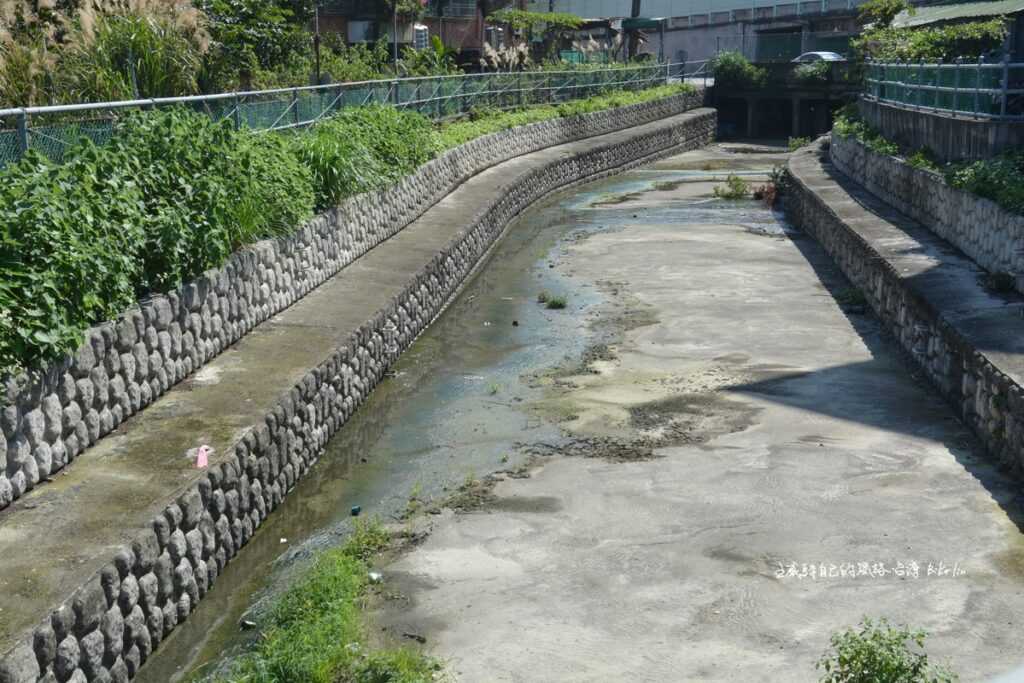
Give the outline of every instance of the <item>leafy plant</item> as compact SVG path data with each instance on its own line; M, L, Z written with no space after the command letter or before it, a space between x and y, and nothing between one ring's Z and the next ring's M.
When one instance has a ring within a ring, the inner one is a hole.
M856 629L849 629L833 634L830 639L831 647L817 663L817 668L824 671L821 683L951 683L959 679L947 668L930 664L928 656L924 651L924 644L927 634L922 630L912 630L906 626L893 626L883 618L876 622L865 617Z
M566 298L562 296L549 296L545 303L547 309L554 310L561 310L566 308L567 304Z
M144 292L165 290L222 262L238 245L295 229L311 212L313 201L310 172L291 155L281 137L233 130L228 122L214 123L208 117L179 109L128 115L113 141L101 148L86 140L68 152L66 163L56 164L33 152L0 171L0 307L0 367L8 369L35 365L75 350L86 327L115 316Z
M742 178L734 174L729 174L724 184L714 188L713 193L715 197L728 200L740 200L749 197L751 193L749 183Z
M811 139L808 137L790 137L788 141L788 148L790 152L795 151L811 143Z
M831 72L830 62L824 61L815 62L797 65L793 70L793 76L798 82L806 84L818 84L827 82Z
M861 142L870 149L878 153L893 156L899 154L900 150L897 144L887 139L860 118L854 106L847 106L837 112L834 118L832 133L840 137L853 137Z
M1024 152L1009 152L1002 155L988 159L953 165L949 167L945 175L947 182L953 186L991 200L1008 210L1020 214L1024 214Z
M937 172L941 170L940 164L936 160L930 149L924 148L920 148L907 156L905 160L907 164L915 168Z
M763 68L755 66L740 53L732 51L720 52L713 60L712 65L716 85L737 88L753 88L762 87L767 80L767 71Z
M386 186L409 174L433 155L436 149L432 123L420 114L379 105L347 108L316 125L313 130L292 138L292 147L299 160L312 171L317 207L323 209L336 205L345 197Z
M937 60L952 61L959 58L973 59L999 49L1007 34L1007 23L1003 17L993 19L939 26L930 26L914 28L896 28L888 27L869 30L850 42L856 52L873 59L887 61L920 61L933 62Z
M897 15L904 11L912 11L912 7L907 0L868 0L859 6L859 18L862 23L871 25L877 28L889 27Z

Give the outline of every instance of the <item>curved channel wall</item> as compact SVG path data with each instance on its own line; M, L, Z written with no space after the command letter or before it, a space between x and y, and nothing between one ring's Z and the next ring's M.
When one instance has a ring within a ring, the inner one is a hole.
M833 164L885 202L918 221L962 251L980 266L990 272L1006 272L1014 275L1015 289L1024 293L1024 216L1007 211L992 201L948 185L939 174L911 166L899 158L874 152L854 137L841 137L833 134L829 154Z
M699 106L704 100L702 90L656 101L576 117L550 120L477 138L434 159L392 188L354 197L333 210L321 214L289 237L259 242L236 253L219 269L211 270L168 295L156 295L125 312L120 319L92 328L76 354L39 372L5 381L0 423L0 510L73 460L87 448L252 330L255 326L294 303L371 248L400 231L467 178L495 164L543 148L654 121Z
M510 190L472 217L447 246L409 276L407 287L280 399L264 420L245 433L225 460L214 466L152 522L152 528L112 554L111 561L74 592L0 656L0 683L130 680L154 648L191 612L222 570L319 457L328 439L344 424L400 354L439 313L507 225L522 210L552 192L711 142L716 126L715 110L701 109L615 142L597 142L583 153L561 156L520 176ZM64 444L61 466L82 449L265 319L292 303L373 246L405 227L469 176L499 162L532 151L681 114L702 104L702 92L573 118L541 122L479 138L432 161L393 189L358 197L315 219L290 238L258 244L235 255L228 264L167 296L157 297L127 312L120 321L95 328L78 355L16 392L18 421L8 406L3 427L20 460L8 460L8 482L19 474L29 480L23 464L48 446L52 468L54 444ZM75 437L72 450L63 439Z

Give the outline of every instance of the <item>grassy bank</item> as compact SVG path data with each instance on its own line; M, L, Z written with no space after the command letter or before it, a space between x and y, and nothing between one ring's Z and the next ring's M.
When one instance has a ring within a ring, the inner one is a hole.
M324 552L307 572L276 601L261 624L261 632L251 651L236 660L228 673L214 679L216 683L336 683L344 681L358 683L424 683L435 680L442 667L438 661L410 648L375 649L369 645L368 629L363 618L362 607L368 595L370 560L389 545L388 532L377 522L356 523L354 533L341 548Z
M291 134L261 134L182 109L131 114L120 124L117 137L102 147L85 140L67 154L63 163L55 163L33 151L0 172L0 374L37 367L76 350L89 326L113 318L142 295L166 291L208 269L220 266L235 249L255 241L292 232L314 213L355 194L389 186L445 150L479 136L518 125L660 99L689 90L690 86L673 84L635 92L614 92L553 106L537 106L514 111L481 110L466 119L437 125L418 113L381 106L349 108L305 131Z

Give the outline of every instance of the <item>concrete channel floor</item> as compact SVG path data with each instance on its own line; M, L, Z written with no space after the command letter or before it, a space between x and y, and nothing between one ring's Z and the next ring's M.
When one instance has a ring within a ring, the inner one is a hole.
M186 451L204 443L214 447L211 466L224 457L248 427L258 423L281 395L405 287L408 276L445 247L464 223L465 217L475 215L491 197L507 191L527 170L561 157L585 151L596 143L627 139L649 127L664 126L665 121L550 148L504 162L468 180L403 231L367 254L296 304L266 322L94 446L63 471L0 513L0 640L0 653L46 616L105 564L198 476Z
M609 302L590 314L591 325L618 330L617 339L576 373L557 376L535 412L562 418L568 433L582 439L645 440L659 445L654 459L623 461L598 457L541 456L527 478L506 477L495 486L496 500L476 511L424 519L431 533L383 568L389 595L374 614L387 632L421 634L458 681L811 681L831 633L868 615L925 628L932 660L948 661L964 681L981 681L1022 664L1024 590L1024 537L1016 524L1018 487L998 474L964 426L905 362L871 316L842 310L834 296L848 285L818 245L798 231L754 231L740 213L687 217L710 200L711 182L664 183L680 170L769 167L782 158L733 156L720 148L690 152L627 175L655 181L646 192L626 192L603 207L626 225L568 244L557 267L581 282L599 285Z

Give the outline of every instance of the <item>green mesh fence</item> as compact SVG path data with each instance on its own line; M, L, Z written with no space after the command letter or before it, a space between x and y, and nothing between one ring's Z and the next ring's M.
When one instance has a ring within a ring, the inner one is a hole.
M237 126L259 130L282 129L306 126L344 107L383 103L409 108L436 119L458 116L479 107L507 108L546 102L559 102L591 96L614 88L635 89L663 83L668 72L665 64L639 67L595 69L566 72L543 72L499 73L467 76L405 79L334 85L321 88L242 94L231 97L192 98L185 102L167 103L157 101L145 106L186 106L215 120L229 119ZM94 110L70 112L57 107L31 113L26 119L28 148L36 150L59 162L71 147L85 138L102 145L116 135L118 118L133 109L96 105ZM22 145L17 126L19 116L8 111L0 119L0 167L19 159L22 153Z
M1017 103L1019 93L1013 88L1014 84L1024 84L1024 65L995 63L927 64L900 63L896 64L869 64L867 72L867 93L877 99L910 107L992 117L1024 115Z

